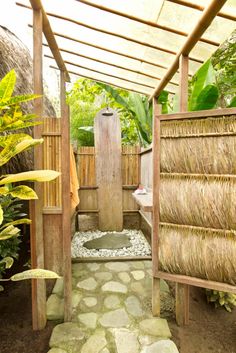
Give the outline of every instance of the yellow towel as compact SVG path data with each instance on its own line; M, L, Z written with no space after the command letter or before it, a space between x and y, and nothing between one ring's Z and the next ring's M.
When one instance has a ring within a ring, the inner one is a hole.
M80 200L79 199L78 193L79 187L79 183L77 174L76 167L75 159L73 151L72 146L70 146L70 187L71 205L71 216L72 216L74 212L76 207L79 203Z

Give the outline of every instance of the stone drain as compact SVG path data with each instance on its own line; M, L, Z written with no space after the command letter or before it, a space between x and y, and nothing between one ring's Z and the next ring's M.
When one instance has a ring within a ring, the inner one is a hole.
M51 348L48 353L179 353L171 338L171 333L166 320L161 318L152 318L151 305L146 304L151 301L151 261L128 261L126 262L84 263L77 263L72 265L73 287L72 299L73 313L72 323L62 323L56 326L52 333L49 344ZM63 282L60 278L56 283L47 303L47 314L49 320L62 320L63 314ZM162 297L170 302L166 310L173 310L174 300L165 281L161 281Z

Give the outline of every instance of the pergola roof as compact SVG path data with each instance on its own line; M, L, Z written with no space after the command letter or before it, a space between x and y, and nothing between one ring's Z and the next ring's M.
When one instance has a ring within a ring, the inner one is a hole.
M235 28L236 10L236 0L199 0L195 1L184 0L61 0L29 0L34 9L44 8L44 33L47 39L44 44L45 57L51 58L53 67L55 67L54 58L61 69L75 75L86 77L152 96L158 94L164 87L174 94L178 89L179 76L178 71L178 59L181 54L189 55L189 74L192 75L202 64L232 32ZM18 5L31 8L28 0L22 0ZM49 49L53 51L54 57Z

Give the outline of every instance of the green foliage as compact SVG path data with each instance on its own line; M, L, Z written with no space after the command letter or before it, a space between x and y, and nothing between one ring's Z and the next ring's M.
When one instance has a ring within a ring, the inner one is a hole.
M219 291L206 289L206 293L208 302L210 303L214 303L215 307L224 307L227 311L231 312L232 310L236 305L236 294Z
M188 110L191 111L210 109L215 107L218 100L219 94L218 89L216 85L216 81L215 70L214 70L210 59L203 64L193 77L190 86L190 91L191 93L189 99L188 106Z
M21 224L29 224L31 220L24 218L25 214L20 213L21 204L16 203L17 198L26 200L38 198L33 189L25 185L19 185L15 186L13 183L25 181L49 181L55 179L59 174L58 172L42 170L44 171L32 171L4 176L0 176L0 245L1 243L0 254L0 273L6 268L10 268L13 262L13 257L17 258L17 247L19 243L16 239L20 234L20 228L16 227ZM16 79L15 70L11 70L0 82L0 131L2 134L0 137L0 166L4 165L13 157L19 153L44 141L41 139L33 139L31 136L24 133L17 133L5 134L10 131L22 129L26 127L37 125L40 122L35 122L35 116L31 114L25 115L21 111L20 103L28 101L40 97L36 95L12 96L14 90Z
M91 80L85 79L79 79L74 85L71 91L68 93L67 100L70 106L71 114L71 139L78 142L78 145L88 146L94 144L93 127L94 119L98 111L108 106L118 111L121 123L122 139L122 144L137 144L139 141L137 130L137 126L128 107L124 107L125 101L129 94L127 91L120 89L114 89L110 86L101 84Z
M229 106L234 107L236 103L235 101L236 93L236 29L231 35L219 48L213 55L211 59L214 68L216 72L216 80L218 89L220 93L218 102L218 106L223 107L223 108Z

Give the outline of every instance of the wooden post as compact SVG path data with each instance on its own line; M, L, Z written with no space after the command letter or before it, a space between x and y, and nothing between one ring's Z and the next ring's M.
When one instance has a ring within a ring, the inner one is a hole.
M160 217L160 202L159 198L160 190L160 131L160 120L158 116L161 114L161 110L162 106L157 104L155 97L153 100L153 135L152 139L153 161L153 202L152 225L152 261L153 275L152 298L152 308L153 316L160 316L160 280L157 276L158 270L158 258L159 254L158 247L159 227Z
M60 96L61 104L61 130L62 136L61 140L62 150L62 168L61 166L62 174L62 232L63 260L63 266L64 288L64 321L71 321L72 301L72 295L71 260L71 212L70 189L70 145L69 122L69 109L66 103L65 73L64 71L60 71L61 87L61 92Z
M184 284L176 283L176 320L178 325L187 325L189 322L189 285ZM188 110L188 56L180 55L180 94L180 112L184 112Z
M99 227L100 231L121 231L123 227L122 196L122 182L121 159L121 134L120 121L115 111L108 109L110 110L102 109L97 115L95 119L95 143L96 165L96 176L98 188Z
M35 183L35 190L38 196L38 201L31 201L30 210L32 222L31 227L31 256L32 268L44 268L44 251L43 228L43 213L42 215L43 207L43 183ZM33 10L33 72L34 94L43 94L42 71L42 14L41 10ZM46 324L46 291L45 280L41 279L39 280L32 280L32 322L34 330L39 330L44 328ZM43 146L41 145L35 147L34 152L34 170L43 169ZM34 113L41 118L43 109L43 98L40 98L34 101ZM34 127L34 138L41 138L43 126L39 125Z

